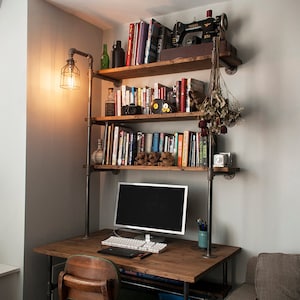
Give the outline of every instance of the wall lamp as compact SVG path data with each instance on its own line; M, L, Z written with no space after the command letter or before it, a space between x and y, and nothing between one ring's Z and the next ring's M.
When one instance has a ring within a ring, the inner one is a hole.
M103 79L114 82L117 86L120 82L112 78L101 75L93 72L93 57L92 55L78 50L74 48L69 48L69 57L65 66L61 70L60 87L67 89L80 89L80 73L79 69L75 66L74 55L76 54L87 58L88 62L88 98L87 121L87 134L86 157L86 169L85 192L85 238L89 238L89 221L90 217L89 213L90 207L90 179L92 167L90 162L91 152L91 137L92 115L92 88L93 78Z

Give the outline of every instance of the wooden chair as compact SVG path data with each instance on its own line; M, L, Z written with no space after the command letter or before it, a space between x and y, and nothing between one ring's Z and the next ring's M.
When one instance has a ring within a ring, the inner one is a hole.
M58 294L60 300L65 300L69 299L76 300L113 300L117 299L119 287L119 270L113 262L100 257L96 257L83 255L75 255L68 258L66 262L65 269L59 273L58 282Z

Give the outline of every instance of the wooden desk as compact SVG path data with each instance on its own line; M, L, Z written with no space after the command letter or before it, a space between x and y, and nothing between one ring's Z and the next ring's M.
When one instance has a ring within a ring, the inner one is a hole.
M184 290L184 299L188 300L189 290L189 284L195 283L204 275L219 265L223 263L223 283L227 285L227 261L239 252L241 248L222 245L213 245L212 252L212 257L208 258L204 257L205 252L198 248L197 242L178 239L167 239L168 246L165 251L159 254L153 254L145 259L135 258L130 259L121 257L98 254L97 251L106 246L101 246L100 242L113 234L111 230L106 229L90 234L89 238L85 239L81 236L45 245L34 249L34 252L49 256L48 299L51 299L52 291L54 287L51 282L52 272L52 257L67 258L72 255L80 254L105 257L111 260L118 265L120 269L130 273L139 273L166 278L183 282ZM124 232L123 236L130 236L130 234Z

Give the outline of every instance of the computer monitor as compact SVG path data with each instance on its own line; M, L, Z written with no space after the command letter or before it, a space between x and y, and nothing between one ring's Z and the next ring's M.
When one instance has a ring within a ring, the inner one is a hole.
M162 233L183 235L185 232L188 190L188 185L161 184L153 183L137 183L119 182L118 185L114 221L115 228L120 229L132 229L141 231L147 233Z

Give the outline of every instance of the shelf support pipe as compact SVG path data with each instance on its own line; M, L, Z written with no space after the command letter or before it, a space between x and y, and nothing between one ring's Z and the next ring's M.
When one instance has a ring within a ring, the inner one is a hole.
M208 166L208 191L207 212L207 220L208 224L207 229L207 246L206 257L209 258L213 255L211 255L211 250L212 230L212 208L213 188L213 179L214 175L213 166L213 158L212 160L213 152L213 135L210 130L209 133L208 137L209 141L209 150L208 157L209 155Z
M81 51L74 48L69 48L69 56L68 63L76 64L74 62L73 56L76 54L87 58L88 62L88 92L87 115L87 132L86 155L86 162L85 185L85 231L84 238L89 238L89 221L90 217L89 213L90 207L90 185L91 167L90 160L91 138L91 132L92 118L91 114L92 110L92 92L94 72L93 71L93 56L90 54Z
M69 58L67 62L68 71L72 70L76 66L73 58L75 54L82 56L87 58L88 62L88 92L87 115L87 133L86 156L86 163L85 186L85 230L84 239L89 237L90 210L90 183L91 169L92 171L90 159L91 155L91 138L92 116L92 99L93 77L106 80L113 82L116 85L120 85L120 81L104 76L98 74L93 71L93 57L91 54L83 52L74 48L69 48ZM64 84L63 88L73 88L70 86L65 86ZM73 70L71 74L72 75Z

